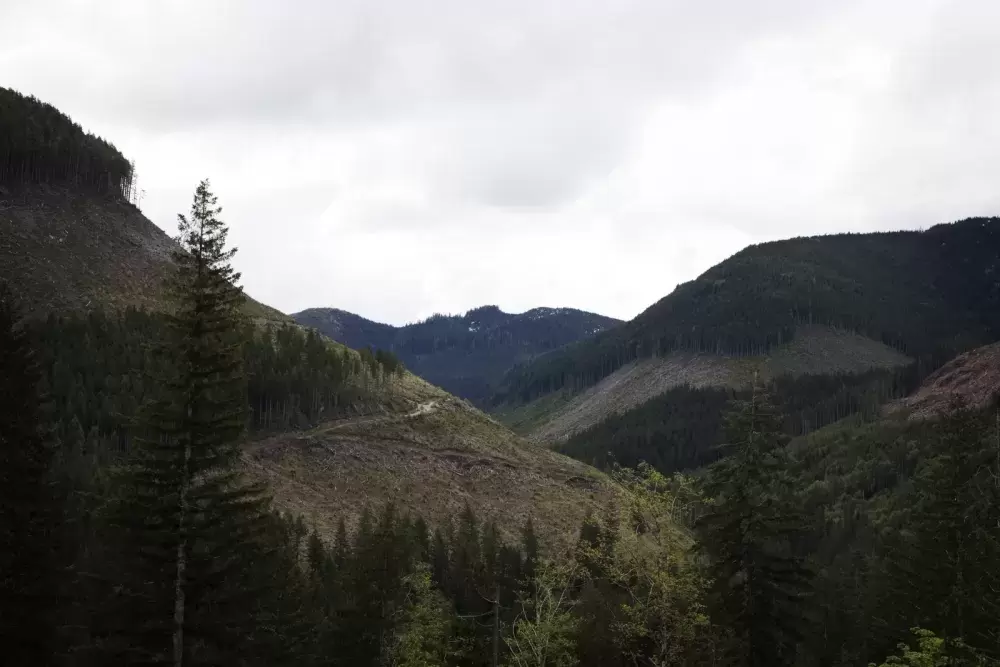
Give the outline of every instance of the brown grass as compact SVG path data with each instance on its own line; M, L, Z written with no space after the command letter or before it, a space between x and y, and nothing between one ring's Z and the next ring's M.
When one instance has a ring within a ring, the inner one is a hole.
M538 531L556 545L574 539L585 515L606 505L611 496L607 480L594 469L526 441L466 403L408 374L393 390L397 401L402 400L408 409L397 408L380 415L341 420L304 432L278 436L247 445L244 457L246 468L254 477L268 481L279 509L302 515L324 535L331 537L341 516L352 525L365 507L376 511L388 501L394 501L401 510L421 515L432 525L437 525L469 504L482 520L495 520L504 535L515 539L530 515Z

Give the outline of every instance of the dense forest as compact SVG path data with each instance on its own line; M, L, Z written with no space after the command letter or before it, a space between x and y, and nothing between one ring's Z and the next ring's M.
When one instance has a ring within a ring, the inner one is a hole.
M377 323L341 310L314 308L293 315L298 323L316 328L331 338L357 349L372 347L394 352L412 372L456 395L467 399L478 405L485 405L506 372L516 364L565 345L591 336L620 322L611 318L568 308L537 308L518 314L505 313L495 306L485 306L468 311L463 315L435 315L425 320L400 327Z
M66 186L129 200L133 197L134 167L115 147L104 140L86 132L69 118L54 107L37 99L0 87L0 184L24 185L29 184L49 184Z
M718 459L725 411L730 400L746 397L748 391L717 388L696 388L682 386L670 390L625 413L613 415L592 427L573 435L557 447L560 452L600 468L607 468L614 464L633 467L642 462L652 465L665 474L702 467ZM801 436L848 417L870 420L878 416L884 402L905 396L914 390L922 379L915 364L901 369L878 369L859 374L780 376L772 380L770 388L784 416L782 430L790 436Z
M718 448L709 464L693 449L661 464L680 467L687 457L706 464L692 477L662 474L649 464L609 469L616 500L585 520L571 545L542 542L526 515L520 535L503 535L469 508L434 527L389 505L368 506L355 526L340 522L335 535L320 536L299 518L274 514L265 488L242 477L238 456L248 428L284 426L283 415L340 408L346 378L395 371L393 358L347 354L294 327L249 335L217 201L203 182L180 226L182 247L171 291L177 308L157 318L130 311L118 319L101 314L31 326L20 317L16 294L0 287L0 475L0 633L7 661L16 665L333 665L466 666L615 665L859 666L874 664L992 666L1000 659L1000 417L1000 404L978 413L959 405L942 421L903 426L834 424L792 441L790 431L851 409L861 423L869 391L893 391L894 378L843 379L835 405L814 400L830 393L829 378L796 380L784 388L786 406L759 385L736 396L685 390L691 413L718 411ZM101 462L79 454L60 414L71 414L71 433L129 427L132 439ZM671 419L692 428L696 420L680 409ZM135 405L112 398L128 393Z
M519 404L560 389L578 390L593 384L635 359L687 349L731 356L760 355L793 338L799 324L823 324L854 331L883 342L916 359L922 373L929 372L958 353L1000 337L1000 290L996 277L1000 269L1000 218L972 218L955 223L938 225L926 231L836 235L785 240L751 246L675 290L628 323L550 353L511 371L494 397L493 404Z
M139 408L150 396L150 374L173 361L158 359L151 349L166 328L166 316L128 308L120 314L95 311L85 314L50 315L47 319L33 325L56 419L56 432L62 441L88 443L87 450L108 447L128 450ZM261 431L308 427L320 420L364 409L365 402L403 369L392 353L364 350L358 353L332 344L312 330L304 330L294 325L277 325L260 328L248 323L241 326L243 364L246 370L250 430Z

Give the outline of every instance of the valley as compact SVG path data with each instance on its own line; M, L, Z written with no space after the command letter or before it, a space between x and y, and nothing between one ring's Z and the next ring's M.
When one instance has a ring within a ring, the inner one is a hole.
M762 665L864 667L889 655L921 627L950 649L974 652L979 667L1000 656L1000 578L1000 218L972 218L918 230L804 237L749 246L670 292L628 322L572 308L537 308L514 315L492 305L396 327L331 307L286 314L246 296L238 282L221 207L207 180L200 183L173 240L135 206L134 166L116 148L37 99L0 88L0 278L0 442L4 448L2 537L12 546L0 609L34 637L19 664L166 664L322 665L499 667L509 666Z
M374 322L354 314L331 308L313 308L291 315L299 324L315 328L328 337L356 349L371 347L391 351L413 372L434 384L481 407L485 406L505 374L515 366L547 352L596 334L618 324L619 320L568 308L537 308L518 314L505 313L495 306L483 306L459 315L436 315L423 321L399 327Z

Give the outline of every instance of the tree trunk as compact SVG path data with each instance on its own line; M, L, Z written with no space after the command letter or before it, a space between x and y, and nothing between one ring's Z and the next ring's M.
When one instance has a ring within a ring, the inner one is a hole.
M189 487L189 469L192 452L192 446L190 440L185 443L184 454L184 465L180 498L180 516L179 525L180 539L177 547L173 628L173 667L182 667L184 660L184 637L183 630L185 618L185 573L187 562L187 538L185 534L185 526L187 514L187 495Z

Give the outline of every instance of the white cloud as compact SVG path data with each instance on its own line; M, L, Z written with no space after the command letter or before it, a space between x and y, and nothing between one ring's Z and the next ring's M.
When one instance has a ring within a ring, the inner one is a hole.
M395 323L492 302L514 311L540 305L573 306L628 318L747 243L804 234L918 227L996 210L1000 139L999 7L987 0L852 1L840 3L647 0L598 1L350 0L275 3L245 1L164 3L0 0L6 35L0 47L0 83L37 95L114 142L138 164L146 214L170 232L199 178L211 177L241 250L237 261L249 293L286 311L327 304Z

